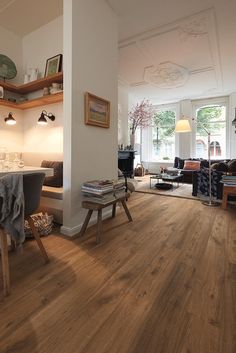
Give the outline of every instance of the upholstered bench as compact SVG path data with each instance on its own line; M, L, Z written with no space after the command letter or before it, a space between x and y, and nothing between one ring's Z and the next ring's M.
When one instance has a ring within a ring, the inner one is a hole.
M41 197L40 202L40 206L39 211L47 212L48 214L52 214L54 217L54 221L57 223L62 224L63 222L63 187L56 187L46 186L44 185L42 189Z

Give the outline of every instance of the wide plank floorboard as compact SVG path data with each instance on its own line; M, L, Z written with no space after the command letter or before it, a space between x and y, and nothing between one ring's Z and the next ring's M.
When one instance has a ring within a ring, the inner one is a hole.
M84 238L71 241L55 233L43 239L51 261L48 265L44 265L34 241L25 242L23 254L10 253L11 295L7 298L2 297L2 276L0 280L0 353L183 353L236 353L236 207L231 206L224 210L220 208L209 208L196 201L147 194L135 193L127 202L134 221L129 224L122 209L118 210L116 218L103 221L102 243L97 246L95 241L96 227L89 228Z

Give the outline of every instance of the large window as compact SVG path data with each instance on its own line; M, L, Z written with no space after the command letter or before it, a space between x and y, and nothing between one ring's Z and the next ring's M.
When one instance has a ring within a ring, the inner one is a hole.
M208 138L206 130L211 133L210 140L210 154L213 159L221 159L226 157L226 109L225 105L206 105L208 106L203 106L196 109L196 117L197 125L196 132L196 157L201 158L207 158L208 154Z
M173 160L175 156L175 130L176 112L173 110L157 110L154 116L152 130L152 160Z

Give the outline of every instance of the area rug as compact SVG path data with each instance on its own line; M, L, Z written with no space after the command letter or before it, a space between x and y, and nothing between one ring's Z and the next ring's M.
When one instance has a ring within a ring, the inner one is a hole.
M174 188L169 190L162 190L155 188L155 180L152 180L152 186L150 189L150 176L152 175L147 175L143 177L135 177L136 181L137 181L136 192L142 193L155 194L164 196L182 198L195 200L199 200L199 198L194 196L192 196L192 184L187 184L179 183L179 187L176 187L176 183L174 183Z

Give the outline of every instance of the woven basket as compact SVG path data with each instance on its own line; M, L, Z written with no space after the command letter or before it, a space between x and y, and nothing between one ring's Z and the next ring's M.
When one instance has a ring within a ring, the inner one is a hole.
M143 165L141 164L137 164L137 165L134 171L135 176L144 176L145 174L145 169Z

